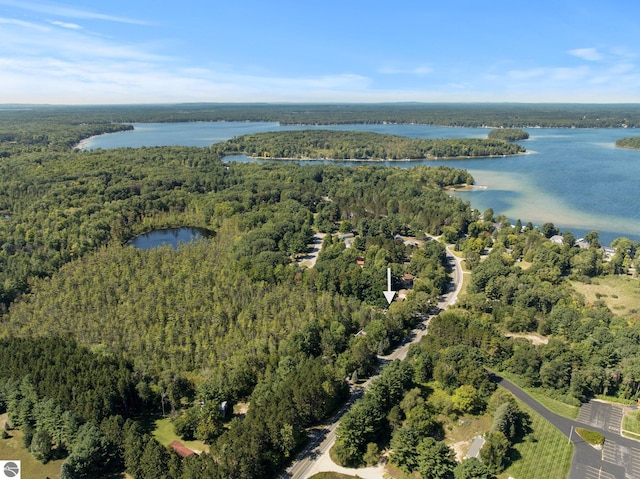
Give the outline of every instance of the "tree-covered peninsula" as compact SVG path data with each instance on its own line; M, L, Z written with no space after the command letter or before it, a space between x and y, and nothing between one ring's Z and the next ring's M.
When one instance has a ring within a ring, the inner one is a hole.
M635 137L630 137L618 139L615 143L616 147L632 149L640 149L640 136Z
M510 142L525 140L529 138L529 133L525 131L520 129L506 128L497 128L499 129L494 129L489 132L488 137L489 139L498 140L502 140Z
M237 137L216 146L221 155L230 154L243 154L259 158L286 159L377 160L432 159L504 156L524 153L525 149L519 145L511 144L500 139L414 139L401 136L359 131L303 130L299 131L269 132Z

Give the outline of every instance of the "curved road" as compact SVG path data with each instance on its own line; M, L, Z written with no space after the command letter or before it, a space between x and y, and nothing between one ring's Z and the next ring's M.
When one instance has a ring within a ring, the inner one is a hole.
M374 375L365 382L362 388L354 388L348 401L321 430L314 431L308 445L300 452L296 458L280 477L283 479L287 478L296 479L307 479L311 474L315 465L322 459L326 460L335 440L337 426L341 417L362 394L367 387L378 375ZM454 255L447 246L446 252L452 271L452 281L449 291L439 298L438 308L445 309L456 302L459 293L462 287L463 275L461 264L461 259ZM401 345L388 356L380 357L381 363L381 368L388 363L396 359L402 360L406 358L410 345L419 341L427 332L430 316L414 329L408 340ZM355 472L361 477L367 477L367 472L371 473L371 477L382 477L382 472L378 473L375 468L366 468L370 470L359 469ZM335 465L331 470L346 470Z
M552 424L566 436L574 444L574 454L568 479L640 479L640 443L631 439L626 438L607 429L569 419L551 412L545 408L518 387L509 381L499 376L495 376L496 383L508 390L515 396ZM605 445L601 452L587 443L575 433L575 427L581 427L597 431L605 437ZM602 407L611 407L606 405Z
M514 384L498 375L493 378L501 386L509 391L561 431L574 444L574 453L568 479L640 479L640 442L623 437L615 427L600 427L599 423L582 422L563 417L549 411ZM307 446L280 477L285 478L306 479L318 471L320 465L330 464L328 469L357 475L364 478L381 478L383 474L381 467L350 470L336 466L329 458L329 451L335 440L337 426L341 417L363 393L363 389L372 381L373 377L361 388L355 389L347 402L328 424L319 430L315 430ZM440 298L438 308L445 309L455 303L462 286L463 276L461 261L447 247L447 254L452 270L452 284L450 290ZM404 360L411 344L418 342L427 331L429 317L417 328L413 332L409 339L391 354L381 358L382 367L387 363L396 359ZM575 433L575 427L586 427L602 434L605 438L605 445L601 451L593 448ZM598 408L606 410L603 414L610 414L606 409L614 407L599 403Z

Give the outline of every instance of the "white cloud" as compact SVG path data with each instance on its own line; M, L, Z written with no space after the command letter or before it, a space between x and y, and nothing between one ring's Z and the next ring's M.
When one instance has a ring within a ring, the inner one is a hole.
M129 18L83 10L72 7L25 1L7 0L0 0L0 5L3 5L18 8L34 12L68 18L94 20L100 20L112 22L140 25L149 25L149 23L142 20Z
M622 62L613 66L610 70L611 73L615 75L620 75L628 73L633 71L637 69L636 68L635 64L626 62Z
M589 75L590 71L588 67L557 67L549 69L548 76L552 81L562 82L567 83L574 83L579 81L583 79Z
M383 74L394 75L417 75L419 76L431 74L433 70L431 67L425 65L421 65L416 67L410 68L403 68L392 66L386 66L380 69L379 73Z
M581 48L575 49L569 51L568 53L581 59L594 62L602 60L604 58L602 54L595 48Z
M486 74L472 66L462 71L441 75L425 64L387 66L379 71L386 78L379 82L357 72L330 72L325 74L289 76L254 65L234 65L218 63L187 63L185 59L160 55L159 44L132 43L123 36L112 37L84 29L72 19L88 20L92 13L46 6L28 2L26 8L39 9L50 17L40 23L0 17L0 84L2 88L0 102L49 103L140 103L194 101L294 101L328 102L387 101L594 101L640 101L640 80L634 57L618 55L611 51L607 62L590 63L577 67L527 64L510 70L502 63L499 68L490 68ZM421 87L410 90L398 87L376 89L375 84L389 84L396 79L393 75L420 76ZM600 54L594 49L580 49L571 54L594 61ZM0 5L19 5L13 0L0 0ZM54 15L51 9L67 14L65 19Z
M466 81L459 81L461 82L447 84L447 90L452 89L450 90L459 91L465 91L474 90L475 88L474 84L470 82Z
M507 72L507 76L511 79L520 81L533 79L542 77L547 74L547 69L538 67L539 68L533 68L522 70L511 70Z
M157 54L157 45L129 44L118 38L103 37L62 22L51 22L40 25L16 20L0 19L7 26L0 29L0 83L3 87L0 102L95 103L151 102L166 101L240 101L248 99L306 98L316 100L327 99L332 92L350 92L367 90L371 83L370 79L361 75L345 73L311 76L289 77L243 65L241 73L232 65L185 65L182 59Z
M15 19L7 18L0 17L0 24L11 25L35 30L39 30L44 32L48 32L51 30L48 27L30 22Z
M53 25L74 30L79 30L83 28L83 27L74 23L63 22L59 21L48 21Z
M239 74L229 70L168 67L164 61L142 61L98 55L84 58L80 61L67 60L51 55L27 58L12 58L4 56L0 53L0 82L3 86L3 101L38 103L135 103L193 101L276 101L280 99L284 101L332 101L331 97L342 96L346 102L350 95L368 90L371 81L367 77L351 74L324 75L313 77L287 77L271 74Z
M612 48L611 53L615 56L621 59L631 60L637 58L638 54L635 49L631 49L625 46L617 46Z
M591 84L600 85L615 85L616 89L624 85L631 86L640 85L640 73L635 65L631 63L622 62L618 64L613 65L609 68L603 70L589 80Z
M5 57L10 58L14 57L23 58L53 57L81 62L95 58L144 61L164 61L168 58L157 54L150 49L142 45L130 45L99 37L87 32L80 28L74 28L72 24L54 25L65 27L60 29L49 26L9 19L0 18L0 23L4 23L8 27L0 29L0 43L3 47L0 54Z
M507 72L507 76L512 80L521 82L534 81L574 82L579 80L588 75L589 71L588 67L539 67L523 70L512 70Z

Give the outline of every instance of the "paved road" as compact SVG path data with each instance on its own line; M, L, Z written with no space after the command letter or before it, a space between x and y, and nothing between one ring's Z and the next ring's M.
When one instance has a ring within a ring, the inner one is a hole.
M617 407L601 403L596 414L596 419L591 422L585 422L586 416L590 420L592 415L589 408L575 421L550 412L518 387L506 379L496 376L496 382L509 391L552 424L571 440L574 446L574 454L569 479L640 479L640 443L621 436L619 426L615 432L611 426L616 420L619 424ZM587 443L575 433L575 427L586 427L602 434L605 438L605 445L601 452ZM604 417L608 418L605 422Z
M619 407L594 402L584 405L576 421L555 414L546 409L514 384L503 378L496 376L496 382L508 390L561 431L574 444L574 454L568 479L640 479L640 442L622 437L620 432L621 412ZM314 433L307 446L287 470L282 474L281 478L307 479L315 466L321 458L326 458L335 440L336 429L341 417L362 394L364 390L357 388L352 394L349 400L324 428ZM452 266L452 286L449 292L440 298L438 308L445 309L455 303L462 286L463 273L460 260L447 249L447 255ZM383 365L395 359L405 359L411 344L418 342L427 331L429 319L423 321L423 326L415 329L407 341L388 356L380 358ZM600 432L605 438L605 445L601 451L596 450L575 433L575 427L585 427ZM365 387L371 382L372 378L365 383Z
M312 243L308 245L308 253L304 256L298 259L298 264L301 266L305 266L312 269L315 265L318 256L321 250L324 238L327 235L324 233L315 233L313 237Z
M311 437L307 446L298 456L298 457L284 473L279 477L284 478L307 478L316 461L323 455L328 453L335 440L336 430L340 419L351 406L353 402L362 396L363 390L358 389L353 391L349 399L345 404L333 417L330 422L321 429L313 432Z
M307 479L316 463L324 455L328 455L330 449L335 441L336 430L341 417L362 394L364 390L378 374L371 376L363 385L362 388L357 388L353 391L349 400L324 428L313 433L306 448L299 454L295 460L280 477L295 479ZM438 308L445 309L455 303L462 286L463 274L461 266L461 260L457 257L447 248L447 256L452 269L452 279L451 286L448 292L439 298ZM410 345L419 341L427 333L429 317L414 329L408 339L388 356L380 357L381 367L378 372L379 373L383 366L396 359L405 360Z

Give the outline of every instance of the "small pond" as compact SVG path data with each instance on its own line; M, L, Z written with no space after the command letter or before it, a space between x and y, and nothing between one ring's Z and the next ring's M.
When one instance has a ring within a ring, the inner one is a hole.
M210 238L215 234L211 231L200 228L192 228L184 227L182 228L176 228L156 230L137 236L127 243L137 248L144 249L151 249L167 245L169 245L176 249L180 243L188 243L203 238Z

